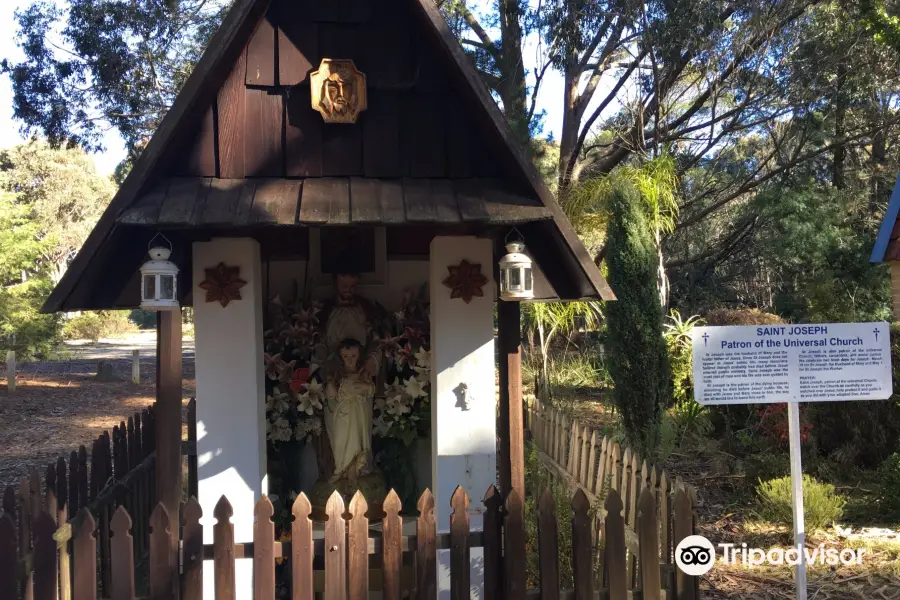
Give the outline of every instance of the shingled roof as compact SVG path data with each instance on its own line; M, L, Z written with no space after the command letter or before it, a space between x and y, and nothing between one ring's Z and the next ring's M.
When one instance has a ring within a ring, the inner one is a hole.
M493 225L525 223L530 228L529 247L562 299L614 299L614 295L544 182L515 138L483 82L431 0L340 0L344 3L396 4L410 15L418 34L430 45L467 109L474 115L479 135L491 146L504 172L463 182L428 179L329 178L228 180L226 176L173 179L168 166L194 133L269 9L270 0L236 0L174 103L67 272L46 301L43 311L110 308L110 292L100 300L85 291L111 282L109 278L130 279L135 269L121 255L135 225L160 229L177 224L201 229L216 224L239 225L273 224L296 225L379 223L390 225L422 222L445 224L479 222ZM255 202L278 204L275 209L254 217ZM331 9L338 0L295 0L298 4L318 2ZM420 212L416 197L432 199ZM237 199L249 197L251 202L241 205ZM360 193L344 195L342 191L356 189ZM340 193L322 194L323 187ZM380 200L366 202L365 194ZM397 208L393 213L384 206Z

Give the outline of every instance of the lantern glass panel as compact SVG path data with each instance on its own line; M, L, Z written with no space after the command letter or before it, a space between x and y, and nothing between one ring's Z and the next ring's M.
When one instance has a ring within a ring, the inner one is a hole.
M521 287L521 274L520 269L517 267L509 270L509 286L511 290L519 290Z
M502 293L508 289L507 276L507 269L503 268L500 271L500 287Z
M533 276L531 267L526 267L523 269L524 273L525 284L524 288L527 292L533 289Z
M143 279L143 298L147 300L152 300L156 298L156 274L151 274L149 275L145 275Z
M175 296L175 278L171 275L161 275L160 278L161 288L160 299L167 300L173 300Z

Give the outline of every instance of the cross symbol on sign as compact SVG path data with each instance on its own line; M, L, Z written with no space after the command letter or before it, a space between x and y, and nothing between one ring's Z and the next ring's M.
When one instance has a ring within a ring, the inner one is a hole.
M874 332L876 342L878 341L878 337L880 332L880 330L876 327L873 332Z
M706 333L704 333L702 337L704 340L704 346L706 347L708 344L709 335Z

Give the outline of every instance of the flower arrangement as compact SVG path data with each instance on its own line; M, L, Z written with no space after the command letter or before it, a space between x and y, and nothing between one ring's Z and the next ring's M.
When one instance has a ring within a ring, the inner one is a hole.
M375 399L373 431L376 436L398 440L408 447L418 438L429 435L431 420L430 397L430 376L431 364L428 304L423 286L415 291L406 291L402 308L392 315L393 336L380 341L381 348L387 362L389 383L385 388L383 396Z
M309 435L321 433L323 426L322 419L325 399L323 386L317 381L310 379L318 367L312 360L314 348L318 338L319 308L316 304L301 300L285 305L277 295L270 303L270 316L272 327L264 333L265 353L267 438L274 445L286 442L305 440Z

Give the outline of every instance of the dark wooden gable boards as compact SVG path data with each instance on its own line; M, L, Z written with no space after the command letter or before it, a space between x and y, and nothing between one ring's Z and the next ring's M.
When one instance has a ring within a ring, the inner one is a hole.
M402 0L273 0L264 19L259 23L199 126L192 143L184 149L184 160L175 161L172 175L235 178L348 176L391 178L464 178L497 173L489 152L483 151L478 129L463 106L434 50L416 30ZM317 68L323 57L352 59L367 78L368 106L355 125L326 124L310 104L309 73Z

